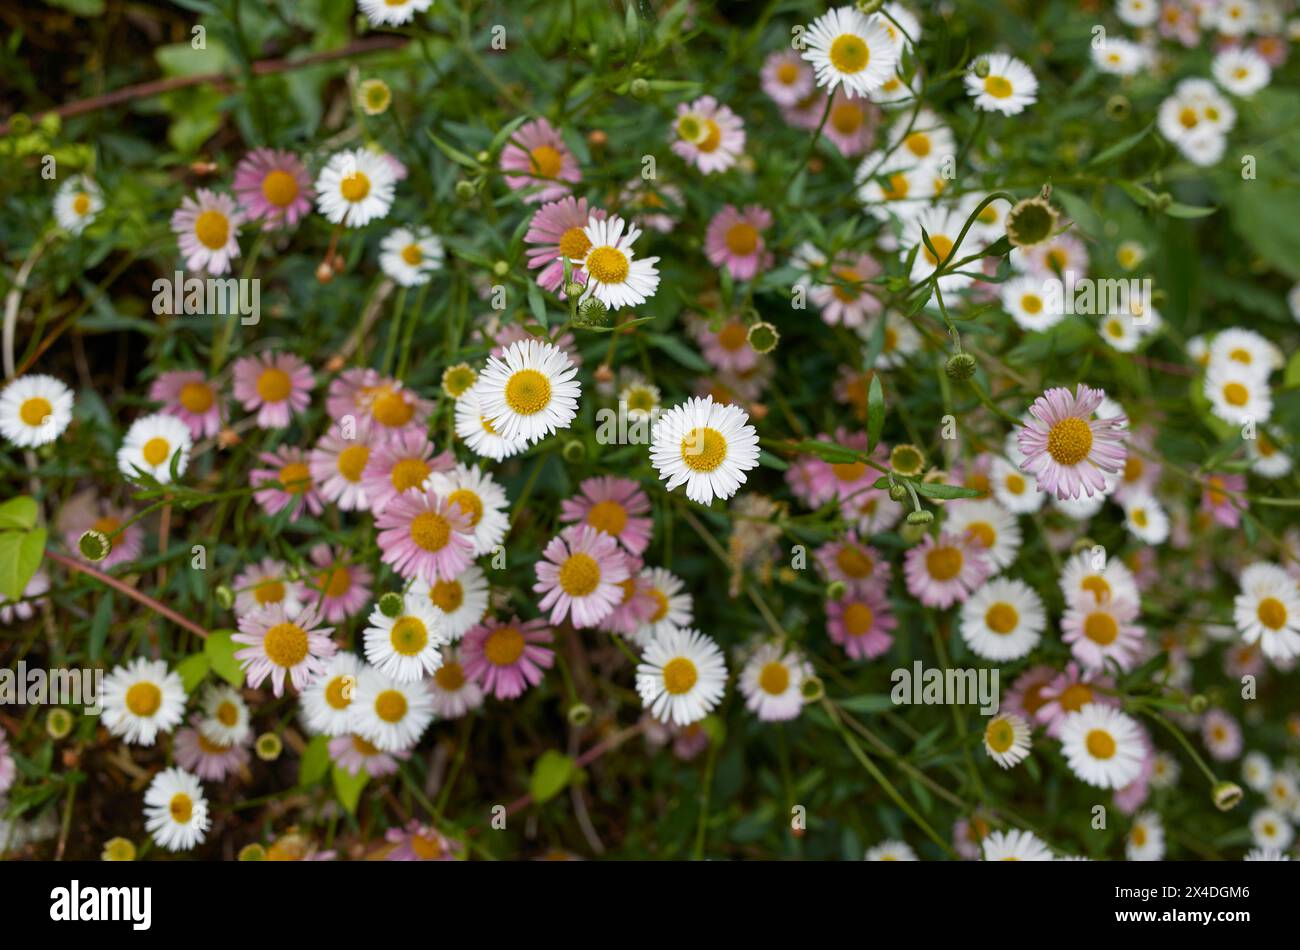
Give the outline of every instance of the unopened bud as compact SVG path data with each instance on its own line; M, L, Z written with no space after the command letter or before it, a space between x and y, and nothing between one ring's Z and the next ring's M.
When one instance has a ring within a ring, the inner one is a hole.
M380 610L383 615L389 618L395 618L401 615L404 608L403 598L401 594L390 591L385 593L379 598L378 605Z
M965 381L970 379L975 375L978 365L976 359L971 355L963 351L951 355L945 363L945 372L948 377L956 381Z

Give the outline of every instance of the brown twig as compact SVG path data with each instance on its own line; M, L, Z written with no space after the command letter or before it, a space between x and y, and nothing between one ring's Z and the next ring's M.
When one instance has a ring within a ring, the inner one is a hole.
M105 573L69 557L47 548L45 552L46 558L72 571L82 573L97 580L148 607L160 615L203 639L208 637L207 630L140 591Z

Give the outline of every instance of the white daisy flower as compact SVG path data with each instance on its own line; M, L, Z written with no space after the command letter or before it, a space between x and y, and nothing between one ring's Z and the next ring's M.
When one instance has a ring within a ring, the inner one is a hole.
M449 645L443 648L443 662L426 684L433 699L435 713L441 719L458 718L482 705L484 694L479 682L466 677L459 649L455 646Z
M1130 716L1114 708L1088 703L1077 712L1067 713L1062 722L1059 734L1063 752L1072 771L1080 780L1100 788L1122 788L1137 778L1142 768L1144 749L1140 729Z
M1275 848L1253 848L1244 856L1243 860L1248 861L1290 861L1291 858L1280 850Z
M492 552L503 540L509 527L508 502L505 490L496 482L491 474L474 465L459 463L452 472L435 472L427 483L430 488L450 503L457 504L468 519L473 535L475 557Z
M1116 4L1116 15L1121 21L1130 26L1141 27L1151 26L1155 23L1160 11L1160 0L1119 0Z
M41 374L31 374L16 378L0 392L0 432L6 440L20 448L31 448L51 443L60 437L71 422L74 400L72 392L64 383L52 376Z
M984 837L981 843L984 861L1052 861L1053 857L1047 846L1031 832L1018 829L1013 829L1007 832L992 831Z
M1144 811L1137 815L1126 839L1125 857L1130 861L1156 861L1163 860L1165 855L1165 841L1163 825L1158 815L1150 811Z
M368 619L368 626L364 633L364 649L367 660L381 673L397 682L406 683L417 681L436 670L441 661L441 647L449 641L442 631L440 614L426 597L408 593L403 599L402 611L397 617L389 617L376 605Z
M1278 565L1268 562L1256 562L1242 570L1239 580L1242 590L1234 599L1234 624L1246 643L1259 646L1265 656L1275 661L1289 661L1300 656L1300 591L1294 578Z
M441 240L433 234L430 228L426 226L414 229L402 228L394 229L381 241L379 263L384 273L398 284L405 287L419 286L428 282L434 272L442 268L445 254Z
M534 444L559 429L568 428L576 414L581 393L580 383L576 379L577 367L565 351L550 343L534 339L512 342L499 359L491 356L473 389L487 418L500 436L510 442L521 438Z
M357 5L374 26L401 25L412 21L416 13L428 10L434 0L357 0Z
M1206 167L1217 164L1226 152L1227 136L1212 129L1204 129L1191 132L1176 144L1184 157L1197 166Z
M878 220L886 223L892 216L905 223L930 206L931 199L935 198L942 190L935 185L943 182L936 165L926 163L898 169L878 168L875 160L870 158L861 163L854 177L858 185L856 195L866 211Z
M1281 350L1269 340L1255 331L1234 327L1217 332L1209 345L1209 360L1211 366L1230 363L1243 367L1255 373L1264 382L1274 370L1281 369L1285 364L1285 359Z
M340 151L332 156L320 173L315 185L318 209L330 222L358 228L387 215L393 203L396 181L394 170L386 158L365 148Z
M910 275L912 282L929 279L942 263L949 271L964 254L960 249L953 253L965 221L952 210L940 206L922 209L916 216L905 223L901 237L901 256L905 261L916 248ZM938 280L939 289L945 293L967 287L973 279L965 273L947 273ZM929 240L928 246L924 239L925 235Z
M453 579L435 581L428 587L427 594L422 588L419 592L425 595L440 617L443 632L449 641L454 642L460 640L466 632L481 621L488 607L489 587L482 569L472 562L460 575Z
M674 630L690 626L693 620L693 597L685 588L684 582L671 572L661 567L646 567L640 577L650 583L648 592L656 601L656 609L636 635L636 641L643 645Z
M1152 760L1150 782L1153 788L1168 789L1176 786L1181 774L1181 766L1175 758L1169 752L1157 751Z
M594 296L612 310L640 305L656 293L660 280L656 264L659 258L636 258L631 247L641 233L640 229L631 224L623 234L625 223L620 216L612 214L602 219L592 216L583 230L590 244L585 259L573 262L575 267L580 266L589 277L580 300L586 300Z
M350 709L351 730L384 752L404 751L415 745L433 718L433 699L425 684L419 681L400 683L367 665L359 674Z
M1043 504L1044 494L1038 488L1036 480L1033 476L1020 470L1016 464L1000 457L994 457L990 467L990 489L998 503L1014 514L1026 514L1038 511Z
M842 85L848 97L866 97L880 88L895 75L901 46L896 44L886 27L884 18L876 14L868 18L852 6L843 6L830 10L810 24L804 34L804 58L812 64L817 77L817 85L832 93L837 85Z
M155 774L144 796L145 825L156 844L169 851L189 850L203 841L211 823L208 811L208 805L198 778L185 770L174 767Z
M524 438L505 439L497 430L490 419L483 413L481 396L477 383L455 400L455 423L456 433L475 454L498 462L528 449L529 441Z
M995 501L971 499L945 505L944 531L959 536L969 535L983 547L988 558L997 570L1005 570L1015 561L1022 542L1022 534L1017 519Z
M1217 82L1228 92L1238 96L1249 96L1268 85L1271 79L1271 69L1267 61L1256 51L1247 47L1226 48L1216 56L1211 66L1211 72Z
M199 702L204 715L198 729L208 741L223 746L232 746L242 743L249 735L251 730L249 709L238 690L226 684L208 686Z
M1273 406L1271 393L1266 382L1260 379L1258 373L1235 362L1211 364L1206 374L1204 382L1204 394L1209 399L1214 415L1232 425L1243 425L1249 421L1257 424L1266 422L1271 414Z
M955 137L951 129L936 112L925 106L916 112L915 120L900 119L891 125L888 135L888 149L892 149L892 156L881 166L882 151L870 152L866 160L875 163L881 171L940 165L949 156L956 155L957 145Z
M1125 497L1123 506L1125 514L1124 526L1134 536L1145 543L1151 545L1163 544L1169 537L1170 523L1167 513L1153 495L1145 491L1139 491Z
M805 679L813 675L812 667L795 648L776 643L765 643L757 649L741 671L738 685L745 698L746 707L762 721L781 721L795 719L802 710L803 702L802 688Z
M1226 0L1217 8L1217 15L1211 10L1214 27L1225 36L1234 37L1243 36L1255 28L1259 11L1258 4L1253 0Z
M626 414L629 419L650 418L657 416L661 403L661 393L657 386L647 381L638 373L629 373L626 381L618 393L619 402L625 407Z
M977 656L997 662L1007 662L1027 656L1039 642L1046 623L1046 614L1040 597L1029 585L1018 579L999 577L987 582L973 593L961 607L961 634L966 644Z
M1256 438L1244 440L1251 463L1251 472L1268 479L1278 479L1290 473L1294 464L1292 457L1280 448L1273 434L1259 427L1256 431Z
M900 840L889 839L882 842L866 851L864 860L876 862L887 861L897 861L914 862L919 860L915 852L907 843Z
M987 75L981 78L973 69L966 73L965 82L968 94L973 98L976 108L985 111L993 111L1008 115L1018 114L1037 100L1038 81L1027 65L1020 60L1005 53L993 53L983 58L988 68Z
M1235 126L1236 112L1230 103L1209 80L1190 78L1179 82L1172 94L1162 101L1157 112L1157 126L1162 135L1177 146L1188 159L1199 165L1209 165L1218 161L1224 149L1226 134Z
M177 236L179 248L189 269L219 275L230 272L232 260L240 255L238 232L245 219L245 214L231 195L217 193L201 187L194 197L186 196L171 217L171 228Z
M876 331L877 324L882 318L885 324L882 336L882 345L873 365L878 369L889 369L898 367L922 348L922 338L910 321L894 311L889 311L882 317L876 316L852 328L866 342L870 342Z
M78 235L91 223L104 206L101 191L95 182L86 175L77 175L64 182L57 192L54 201L54 213L57 224L74 235Z
M1289 847L1294 839L1294 831L1289 817L1274 808L1264 808L1255 812L1250 819L1249 826L1252 837L1257 847L1265 849L1284 851Z
M1270 807L1290 814L1294 821L1297 805L1300 805L1300 787L1297 783L1297 779L1293 774L1285 772L1278 772L1273 775L1264 791L1265 797Z
M1068 518L1077 522L1086 522L1102 510L1105 504L1107 496L1114 490L1114 480L1108 475L1104 475L1107 484L1104 490L1091 497L1085 496L1075 499L1062 499L1053 495L1048 498L1049 504Z
M636 671L636 687L644 706L661 722L684 727L702 719L714 709L722 697L727 677L727 671L723 654L714 641L693 628L670 631L649 641Z
M193 439L189 427L178 417L162 412L138 418L130 427L117 454L118 469L129 479L139 479L139 469L163 485L172 481L171 469L174 456L177 475L183 475L187 468Z
M1273 780L1274 772L1267 756L1257 751L1253 751L1246 754L1242 762L1242 778L1246 785L1257 792L1264 792Z
M102 721L111 734L122 737L127 744L152 746L159 732L170 732L183 719L186 696L180 675L169 669L164 661L138 658L124 666L115 667L104 679L101 698Z
M1068 605L1076 605L1085 608L1120 601L1138 601L1139 593L1135 578L1129 568L1117 557L1107 557L1100 551L1100 567L1095 563L1093 553L1085 550L1074 555L1064 565L1060 579L1061 590Z
M984 731L983 742L987 754L1003 769L1013 768L1028 756L1031 746L1031 729L1025 719L1015 713L1003 713L993 717Z
M707 506L716 498L728 500L746 480L745 472L757 466L759 453L756 429L748 423L748 414L735 405L715 403L711 396L691 399L662 413L653 427L649 459L670 492L685 483L687 498Z
M1099 70L1112 75L1129 76L1136 74L1145 66L1148 60L1148 51L1144 47L1125 38L1108 36L1101 45L1096 45L1091 48L1092 61Z
M1045 279L1036 276L1026 275L1010 280L1003 284L1001 292L1001 305L1020 328L1029 331L1042 331L1058 324L1064 319L1063 300L1060 295L1049 295L1045 289Z
M338 651L330 660L324 672L315 678L301 694L303 716L307 726L312 732L332 737L351 733L351 709L363 665L359 657L348 651Z

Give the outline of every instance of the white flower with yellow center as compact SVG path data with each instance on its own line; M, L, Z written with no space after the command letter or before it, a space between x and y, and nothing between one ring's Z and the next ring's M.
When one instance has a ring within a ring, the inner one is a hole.
M985 749L990 758L1003 769L1009 769L1017 765L1028 756L1031 746L1031 730L1025 719L1015 713L1003 713L993 717L984 731L983 741Z
M907 843L897 840L886 840L871 848L865 853L864 860L872 862L914 862L919 860L915 852Z
M765 643L757 649L743 668L739 678L739 687L745 698L746 707L762 721L784 721L796 718L802 710L804 701L802 691L804 681L813 675L813 669L796 648L776 643Z
M985 550L986 555L997 570L1007 569L1015 560L1022 542L1022 533L1016 518L994 500L965 500L947 505L945 509L944 530L959 537L969 535Z
M529 441L522 437L511 439L503 437L483 410L479 386L476 382L455 401L455 421L456 433L475 454L496 461L518 454L528 448Z
M810 24L805 32L803 57L813 65L819 87L826 87L828 94L841 84L849 97L867 97L894 77L898 65L900 48L885 27L885 20L877 14L867 17L852 6L843 6L830 10Z
M449 502L459 505L466 518L473 535L475 557L492 552L503 540L509 527L508 500L504 489L496 483L491 474L474 465L459 463L453 471L433 473L427 485Z
M1170 531L1170 522L1167 514L1153 495L1145 491L1141 491L1126 496L1123 504L1125 515L1125 528L1138 539L1149 545L1160 545L1168 539Z
M1158 815L1151 811L1145 811L1138 814L1135 818L1126 840L1125 854L1128 861L1156 861L1163 860L1165 855L1165 840L1163 826Z
M1257 751L1252 751L1243 757L1241 774L1246 785L1257 792L1264 792L1273 780L1274 772L1267 756Z
M434 0L357 0L357 5L373 25L377 26L406 24L411 21L416 13L428 10Z
M332 737L346 734L351 731L351 715L350 711L363 665L359 658L351 652L340 651L331 658L324 672L315 678L301 696L304 717L307 727L313 732Z
M659 388L636 373L629 373L623 386L619 392L619 401L625 408L626 415L630 419L655 416L660 408L661 396Z
M656 608L636 635L637 642L643 645L657 637L665 635L671 631L689 626L693 620L693 597L685 588L684 582L671 572L661 567L648 567L642 571L641 578L649 582L648 593L656 601Z
M1119 0L1116 4L1116 15L1124 23L1131 26L1142 27L1154 25L1160 12L1160 0Z
M1041 598L1029 585L1018 579L999 577L989 581L974 592L961 607L961 634L966 644L977 656L997 662L1007 662L1025 657L1038 644L1046 624L1046 614Z
M85 175L78 175L65 181L56 194L54 202L54 214L58 225L74 235L78 235L91 223L104 206L101 191L95 182Z
M141 471L163 484L171 483L174 456L177 476L183 475L188 465L193 436L187 425L174 415L159 413L137 419L130 427L117 454L118 469L129 479L139 479Z
M433 718L433 699L424 682L417 681L404 683L391 679L372 667L366 667L361 670L350 708L351 730L381 750L387 752L405 751L415 745Z
M1211 66L1211 72L1217 82L1228 92L1238 96L1249 96L1267 86L1271 79L1271 68L1266 60L1256 51L1248 48L1226 48L1216 56Z
M1257 430L1255 439L1246 441L1247 454L1251 461L1251 471L1257 475L1267 479L1277 479L1289 474L1294 466L1293 458L1280 447L1275 435L1261 428Z
M1053 861L1053 856L1047 846L1031 832L1016 829L1007 832L992 831L983 838L981 844L983 860L988 861Z
M32 374L16 378L0 392L0 432L6 440L20 448L31 448L51 443L60 437L71 422L74 400L72 391L57 378L42 374Z
M442 243L427 226L414 229L396 228L381 240L379 262L384 273L404 288L426 284L434 272L442 268L445 255Z
M1243 36L1255 28L1260 12L1259 4L1254 0L1227 0L1215 9L1207 11L1207 26L1211 25L1224 36L1237 37Z
M590 244L584 260L572 262L586 271L588 278L581 300L595 297L612 310L639 305L656 293L660 279L656 265L659 257L636 259L632 246L642 231L630 224L624 234L625 221L617 214L603 219L591 217L583 231Z
M1280 349L1269 340L1258 333L1248 329L1233 327L1221 331L1214 335L1209 347L1209 365L1232 364L1254 371L1263 381L1275 370L1280 369L1285 365L1285 359Z
M995 457L990 466L990 488L997 502L1014 514L1024 514L1036 512L1041 508L1045 497L1043 492L1039 490L1034 476L1024 472L1015 464L1001 457Z
M153 745L159 732L170 732L183 718L186 695L180 676L169 670L165 661L139 658L124 666L119 666L104 678L101 698L103 723L113 735L122 737L126 743L148 746Z
M1118 789L1128 785L1140 775L1145 754L1141 731L1132 717L1114 708L1088 703L1077 712L1069 713L1063 719L1059 734L1063 753L1072 772L1081 780L1096 787Z
M224 746L232 746L243 742L251 732L249 710L239 691L228 685L223 684L207 687L199 705L204 713L198 729L208 741Z
M390 618L377 605L368 619L369 625L364 633L364 649L367 660L381 673L397 682L406 683L414 682L435 671L442 661L441 647L449 641L442 629L441 615L424 596L408 593L403 599L401 613Z
M687 498L707 506L716 498L725 500L731 497L746 480L745 472L757 466L759 453L756 429L748 423L748 414L734 405L715 403L710 395L703 398L693 398L661 414L653 428L650 461L670 492L685 483Z
M1091 53L1093 63L1101 71L1112 75L1127 76L1134 75L1144 67L1148 60L1148 51L1140 45L1124 38L1107 36L1102 44L1092 46Z
M966 73L965 82L968 93L972 98L977 109L1011 115L1018 114L1037 100L1038 81L1027 65L1017 58L1004 53L994 53L983 58L987 68L986 75L980 76L974 68Z
M460 640L466 632L481 621L488 607L489 587L482 569L471 563L464 571L454 579L434 581L425 592L423 586L417 585L417 592L425 595L441 619L443 632L451 643Z
M1247 368L1236 362L1228 361L1211 365L1205 376L1204 393L1210 402L1213 413L1219 418L1231 425L1243 425L1249 421L1257 424L1267 421L1272 412L1273 402L1269 387L1256 371Z
M636 687L644 705L659 721L678 726L685 726L703 719L715 708L723 696L727 673L724 657L715 642L698 631L687 628L669 632L650 641L636 670Z
M1139 593L1133 574L1119 557L1107 557L1103 550L1091 551L1085 550L1076 554L1065 563L1060 580L1061 589L1068 605L1079 605L1085 608L1126 600L1137 601Z
M1253 814L1248 824L1256 847L1281 851L1285 851L1291 844L1294 839L1294 830L1288 816L1274 808L1263 808Z
M208 811L208 805L198 778L185 770L174 767L158 773L151 782L144 796L145 825L156 844L169 851L189 850L203 841L211 823Z
M1020 328L1029 331L1045 331L1064 320L1063 300L1060 294L1050 294L1045 280L1037 276L1025 275L1008 281L1002 286L1001 297L1002 306Z
M1258 644L1264 655L1275 661L1289 662L1300 655L1300 590L1295 579L1279 566L1269 562L1256 562L1242 570L1240 577L1241 592L1234 599L1234 623L1246 644Z
M915 249L910 276L913 282L927 280L942 266L946 273L937 280L940 290L945 292L959 290L968 286L973 280L968 274L951 272L964 253L956 245L965 221L952 211L941 207L924 208L905 223L901 237L901 255L905 262Z
M501 437L509 441L521 439L535 443L560 429L568 428L576 414L581 391L580 383L576 379L577 367L565 352L553 344L533 339L516 341L507 348L500 358L490 357L473 390L480 402L482 414Z
M315 186L318 211L333 223L358 228L387 215L393 203L396 181L394 170L386 158L365 148L341 151L332 156L320 173Z

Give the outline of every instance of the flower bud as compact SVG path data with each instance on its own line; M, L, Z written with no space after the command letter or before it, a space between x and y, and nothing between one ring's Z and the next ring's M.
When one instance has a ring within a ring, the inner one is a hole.
M133 842L123 837L115 837L106 841L101 853L101 860L106 861L128 862L136 859L137 851Z
M760 354L767 354L775 349L781 337L775 326L766 322L758 322L750 326L747 337L749 344L754 351Z
M1243 798L1243 791L1238 784L1228 781L1220 781L1214 785L1212 792L1212 798L1216 807L1221 811L1225 812L1234 808Z
M586 455L586 446L580 441L575 439L566 442L563 448L562 453L564 460L572 464L582 461Z
M379 598L378 605L380 610L383 615L389 618L396 618L400 616L403 610L404 606L402 595L395 592L390 591L385 593Z
M945 373L951 379L957 381L965 381L970 379L975 375L978 365L976 359L965 351L950 355L945 364Z
M570 725L579 727L584 726L591 721L593 713L591 707L583 703L579 702L570 706L567 712L567 718Z
M455 194L458 199L462 201L468 201L474 198L477 191L476 185L471 181L467 179L459 179L455 185Z
M110 540L104 532L94 529L90 529L83 532L78 541L78 548L80 552L88 561L97 562L104 560L112 550L112 545Z
M932 523L934 519L933 513L926 509L916 509L909 513L906 520L909 525L922 526Z
M75 722L73 715L67 710L60 707L54 707L48 713L46 719L46 730L50 738L57 740L65 738L71 732Z
M273 762L279 758L283 750L283 743L279 736L274 733L266 732L257 737L255 744L255 751L259 759L266 762Z
M828 584L826 590L826 595L829 600L838 600L843 597L847 589L845 582L841 580L835 580Z
M650 89L648 81L639 77L632 80L629 86L629 91L633 98L642 99L649 95Z

